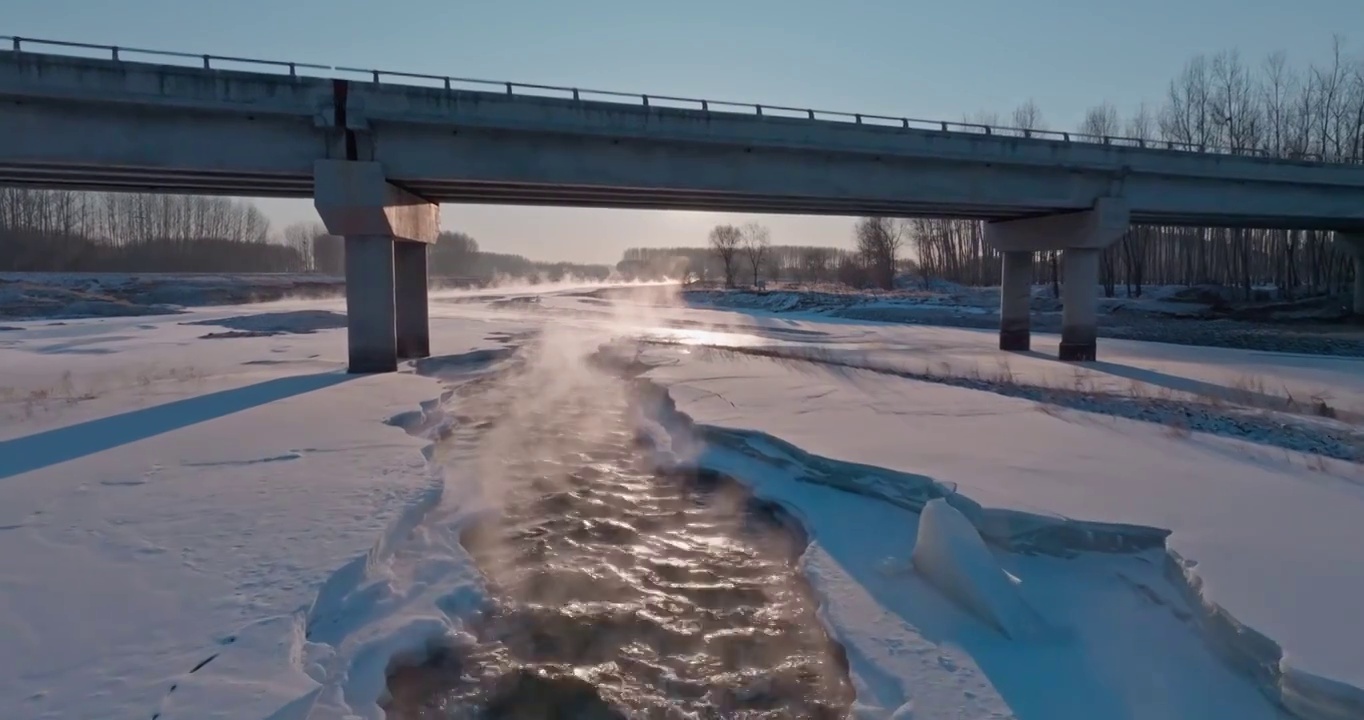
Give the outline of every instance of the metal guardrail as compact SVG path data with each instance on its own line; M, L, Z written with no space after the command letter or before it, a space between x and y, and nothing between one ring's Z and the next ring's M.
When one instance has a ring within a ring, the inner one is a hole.
M149 49L19 37L15 36L0 36L0 42L9 41L14 52L22 52L24 43L50 47L107 51L114 62L124 60L126 54L201 60L203 69L213 69L212 60L262 66L273 68L287 68L290 77L297 77L299 69L324 70L332 70L332 66L228 56L224 56Z
M253 66L273 70L286 70L291 79L305 75L299 71L319 71L329 74L305 76L332 77L340 73L364 75L374 84L383 84L384 78L430 81L449 91L467 87L494 88L508 95L520 94L542 96L546 93L571 99L619 102L624 99L647 106L679 107L707 111L751 112L759 116L790 117L815 120L998 136L1056 140L1067 142L1168 150L1194 153L1278 157L1257 148L1231 148L1182 142L992 125L972 122L932 120L774 105L603 90L338 66L94 44L0 35L0 43L8 41L13 52L25 52L25 45L74 50L93 50L108 54L108 60L125 61L129 55L159 58L192 59L206 69L224 69L222 63ZM1328 162L1318 153L1298 153L1284 159Z

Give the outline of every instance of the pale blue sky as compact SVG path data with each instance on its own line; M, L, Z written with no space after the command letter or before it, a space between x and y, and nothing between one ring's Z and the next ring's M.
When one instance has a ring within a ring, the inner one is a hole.
M1284 49L1295 66L1326 57L1333 32L1364 44L1364 0L839 0L386 0L0 0L0 34L456 75L947 119L986 109L1006 114L1031 97L1039 104L1050 127L1072 128L1087 107L1108 99L1126 112L1143 100L1159 102L1169 81L1191 55L1235 48L1254 64L1271 51ZM627 246L699 244L713 223L751 218L721 214L446 205L442 223L472 233L484 248L544 259L615 262ZM778 243L847 244L851 222L843 218L764 217ZM307 202L260 201L277 224L316 218Z

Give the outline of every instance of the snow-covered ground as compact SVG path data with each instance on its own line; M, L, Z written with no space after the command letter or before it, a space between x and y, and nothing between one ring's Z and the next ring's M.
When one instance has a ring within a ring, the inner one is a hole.
M989 314L999 306L999 286L978 287L962 285L945 280L915 276L900 276L895 290L860 290L838 285L787 283L773 286L760 292L742 290L698 289L691 292L696 298L734 307L750 307L781 311L798 307L836 311L851 309L862 310L905 311L939 309L965 314ZM1254 287L1249 296L1240 288L1220 286L1147 285L1139 289L1116 286L1111 297L1099 287L1097 295L1100 313L1122 313L1181 318L1253 317L1282 321L1339 318L1348 311L1348 298L1318 296L1288 300L1279 298L1275 287ZM1030 304L1035 312L1058 312L1062 307L1057 288L1047 285L1033 285Z
M339 297L344 294L344 278L312 273L35 273L0 272L0 320L48 320L171 314L190 308L281 301L291 299L322 299ZM484 279L449 277L433 277L430 284L441 292L457 292L465 295L530 288L522 279L511 277ZM587 281L566 279L555 282L538 283L534 287L539 293L597 286ZM474 282L480 283L481 290L469 287Z
M604 292L559 288L550 294L515 290L441 294L432 305L433 358L387 376L347 377L338 301L312 300L194 310L175 315L5 323L0 352L0 718L378 718L390 663L417 662L433 648L458 644L485 597L479 575L458 543L458 530L479 512L497 511L478 446L459 444L461 388L495 376L510 351L536 352L547 383L614 338L648 337L636 358L666 400L653 418L665 440L659 461L703 465L735 476L800 519L812 542L801 562L831 633L848 651L859 717L1178 718L1227 717L1359 717L1364 707L1364 632L1356 621L1364 601L1364 480L1355 451L1364 398L1360 360L1100 340L1101 363L1064 366L1040 354L1001 355L988 331L878 323L819 315L687 308L668 288ZM919 511L941 497L990 543L985 555L941 523L921 531ZM917 559L916 545L934 537L932 561ZM1050 350L1056 339L1039 333L1034 346Z
M170 314L187 307L281 300L290 297L334 297L344 292L344 281L340 278L309 274L203 274L29 273L0 273L0 320L55 319Z
M1276 293L1270 288L1255 289L1249 302L1239 289L1213 286L1147 286L1139 296L1129 297L1122 287L1110 299L1099 292L1100 337L1195 345L1341 356L1364 357L1364 334L1357 325L1347 322L1348 298L1314 297L1291 301L1274 299ZM786 316L819 316L830 319L919 324L987 329L998 327L998 287L966 287L944 281L902 278L904 287L890 292L797 286L758 292L739 290L692 290L685 294L694 305ZM1050 286L1033 287L1031 305L1033 330L1056 333L1060 330L1062 305Z

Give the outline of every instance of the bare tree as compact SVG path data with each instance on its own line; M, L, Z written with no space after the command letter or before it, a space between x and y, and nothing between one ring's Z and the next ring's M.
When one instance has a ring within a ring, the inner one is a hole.
M1147 103L1143 101L1138 107L1133 116L1128 119L1124 127L1123 135L1129 138L1144 141L1150 141L1155 138L1156 128L1156 121Z
M759 285L761 272L766 268L766 260L771 247L770 232L767 227L755 222L750 222L744 226L741 232L742 238L742 246L752 272L752 283L755 287Z
M297 250L304 261L306 270L313 270L314 246L317 239L328 235L325 227L320 223L299 222L287 226L282 233L285 244Z
M733 225L716 225L709 234L709 241L711 249L721 263L726 287L734 288L736 271L736 257L743 238L743 233L739 228Z
M1364 165L1364 53L1348 53L1338 37L1320 62L1295 67L1279 52L1260 64L1246 64L1232 51L1191 58L1156 104L1142 106L1125 119L1106 103L1090 110L1076 131L1102 136L1131 138L1135 144L1179 150L1220 147L1243 153ZM1239 287L1253 295L1263 286L1275 286L1281 298L1349 292L1354 272L1353 262L1327 231L1137 225L1105 254L1100 267L1108 293L1115 284L1125 284L1130 295L1139 295L1146 284L1211 284ZM909 236L920 273L967 284L991 284L998 281L999 255L982 241L979 221L919 218L909 221ZM860 256L840 262L838 277L858 282L868 269ZM1023 131L1041 112L1025 105L1012 114L1010 124ZM1035 282L1060 275L1046 262L1037 264ZM976 113L968 121L993 122L989 113Z
M854 233L857 249L875 284L882 289L893 289L898 252L902 243L903 225L895 219L884 217L865 217L858 220L854 229Z
M1109 143L1111 138L1119 134L1121 125L1118 112L1115 106L1106 101L1099 105L1088 108L1077 131L1088 136L1092 141ZM1117 257L1117 251L1113 246L1109 246L1100 254L1100 280L1107 297L1113 297L1115 293ZM1055 287L1055 277L1053 277L1053 287Z
M1026 136L1035 130L1045 129L1045 124L1040 106L1031 98L1015 109L1012 115L1012 124ZM1059 271L1058 252L1049 250L1044 256L1044 261L1050 270L1054 294L1059 296ZM993 251L986 251L986 254L992 255ZM975 234L979 236L981 231L977 230Z
M1096 140L1100 140L1118 135L1121 125L1118 112L1114 105L1106 101L1098 105L1089 108L1086 112L1077 131L1090 136Z
M1045 129L1045 124L1040 106L1031 98L1015 109L1012 114L1011 123L1014 128L1025 131Z
M867 283L867 273L859 257L854 253L849 253L840 257L836 270L836 276L839 282L852 287L865 287Z
M800 258L800 275L802 280L814 282L828 281L835 254L831 248L824 248L812 247L803 249Z
M968 113L963 115L962 120L964 127L955 128L961 131L971 132L986 133L986 126L995 127L1002 125L999 114L996 112L982 110L975 113Z
M176 195L123 194L10 188L0 191L0 268L11 270L50 271L167 271L200 272L297 271L306 268L306 260L296 249L272 241L267 217L252 203L228 198Z
M467 233L451 231L443 231L438 234L435 244L430 249L428 261L431 275L449 277L467 277L474 274L480 253L479 243Z
M1189 60L1178 79L1171 81L1167 93L1167 99L1159 120L1161 131L1168 139L1195 147L1207 146L1212 140L1212 126L1210 84L1207 59L1200 55Z
M1314 114L1319 154L1338 156L1342 155L1346 133L1340 132L1347 114L1345 96L1349 88L1349 62L1342 56L1344 39L1337 34L1332 41L1332 60L1329 68L1311 67L1312 86L1316 89L1317 108Z

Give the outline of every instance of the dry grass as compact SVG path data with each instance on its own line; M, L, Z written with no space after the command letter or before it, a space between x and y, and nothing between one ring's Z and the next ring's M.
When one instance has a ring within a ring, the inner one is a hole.
M1325 474L1331 474L1331 468L1328 459L1321 455L1311 454L1305 456L1306 465L1309 470Z
M1290 404L1287 400L1258 391L1269 384L1251 376L1236 381L1246 392L1228 393L1227 388L1191 381L1187 391L1134 378L1123 384L1108 373L1078 365L1068 367L1067 373L1052 372L1023 377L1012 367L1009 356L995 356L992 365L926 360L919 371L863 357L801 351L789 355L776 349L707 347L708 353L762 356L780 363L811 368L822 366L835 373L859 370L991 392L1033 401L1036 411L1065 421L1104 424L1103 417L1143 421L1159 427L1171 439L1186 440L1205 433L1357 463L1364 457L1364 437L1354 430L1296 422L1288 415L1340 418L1323 397L1319 405ZM1246 402L1234 403L1229 396Z
M1166 437L1177 440L1186 440L1192 436L1192 431L1188 424L1180 418L1171 417L1164 428L1164 433Z
M1232 380L1228 393L1179 391L1167 386L1131 379L1123 391L1114 391L1104 386L1102 373L1079 366L1071 368L1069 378L1059 382L1049 374L1034 382L1021 381L1006 357L998 359L995 373L983 372L978 365L961 371L944 362L937 363L936 372L924 373L941 378L956 377L1012 387L1026 386L1045 391L1058 390L1090 396L1096 398L1123 398L1134 401L1153 400L1168 404L1191 403L1220 411L1257 410L1331 419L1357 426L1364 425L1364 415L1357 413L1343 413L1330 403L1327 392L1312 393L1307 402L1297 401L1285 384L1281 393L1274 392L1263 377L1243 374ZM1185 418L1172 414L1164 423L1164 436L1176 440L1188 440L1195 431ZM1315 472L1330 473L1329 459L1319 454L1303 453L1302 465ZM1063 408L1056 404L1040 400L1034 409L1051 417L1065 419Z
M1167 402L1195 402L1218 408L1237 408L1264 410L1337 420L1353 425L1364 426L1364 413L1343 411L1332 405L1329 391L1312 392L1306 401L1297 400L1286 385L1278 392L1272 391L1263 376L1242 375L1232 380L1227 392L1204 392L1176 390L1167 386L1129 378L1123 393L1130 400L1157 400ZM1115 397L1118 393L1105 387L1106 375L1080 366L1071 367L1069 381L1058 382L1046 374L1040 381L1023 382L1009 364L1008 357L997 359L997 371L993 373L983 372L979 366L973 366L969 370L959 371L947 362L938 362L936 372L925 371L927 375L941 377L957 377L1015 387L1025 385L1044 390L1062 390L1099 397Z

